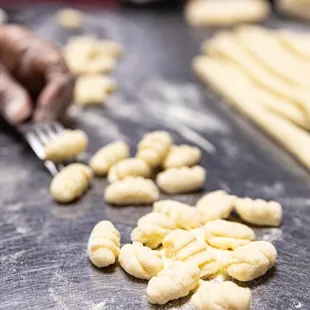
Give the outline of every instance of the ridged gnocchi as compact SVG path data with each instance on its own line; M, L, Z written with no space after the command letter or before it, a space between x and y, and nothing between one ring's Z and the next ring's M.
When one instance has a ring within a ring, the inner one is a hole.
M47 142L44 147L45 160L49 160L57 162L75 158L78 155L86 150L88 144L88 140L87 136L83 131L79 130L65 130L53 139Z
M260 199L255 200L248 198L239 198L236 200L235 207L237 212L241 219L249 223L257 225L266 226L280 226L282 219L282 206L278 202L274 201L270 201L268 202L264 200Z
M168 233L176 228L174 221L165 215L158 213L149 213L139 219L137 223L137 227L132 231L131 236L131 240L140 242L149 247L153 249L157 248L161 244L163 239Z
M98 223L93 229L90 236L88 243L88 254L89 258L94 265L100 268L110 266L108 265L114 264L116 260L119 255L120 249L120 233L115 227L112 222L104 220Z
M207 277L217 272L219 268L216 258L211 254L207 250L207 246L204 242L197 240L195 235L192 232L178 229L171 232L164 238L162 243L164 248L166 257L167 257L173 260L191 262L195 263L199 267L200 271L200 277L202 278Z
M51 183L50 188L50 192L53 197L57 202L64 203L68 203L78 198L88 189L90 181L92 178L92 172L90 168L85 165L77 163L74 163L67 166L54 177Z
M225 219L229 217L234 208L235 203L237 196L230 195L226 192L222 190L218 190L213 192L212 192L205 195L197 201L196 207L201 217L203 224L217 219Z
M224 250L235 249L238 247L245 245L256 239L255 238L255 234L253 230L247 226L239 223L226 221L226 220L219 219L214 221L208 222L204 227L204 234L206 242L215 248L219 248Z
M106 187L104 196L106 201L111 204L116 205L137 205L150 204L159 199L159 192L154 182L149 179L145 179L141 177L127 177L126 179L115 182Z
M151 175L152 171L150 167L146 162L139 158L130 158L120 161L110 168L108 175L108 180L111 184L117 181L125 179L125 178L130 176L135 177L140 177L149 178Z
M172 300L187 296L191 291L195 289L199 282L200 274L199 268L193 263L187 262L175 261L170 264L170 266L160 271L158 275L152 278L149 282L147 288L147 297L149 301L153 304L164 304Z
M166 215L173 220L178 228L189 230L199 227L201 223L200 221L200 217L196 209L197 208L192 207L188 205L177 201L169 200L163 200L154 203L153 208L153 212L161 213Z
M201 152L199 148L193 146L185 145L173 145L170 150L165 159L163 163L163 168L165 169L174 168L178 168L186 166L190 167L198 163L201 157Z
M96 175L103 176L107 174L110 168L118 162L128 157L129 157L129 146L125 142L121 141L116 141L103 147L96 152L91 159L89 163L90 166Z
M160 189L167 193L172 194L183 193L187 193L195 191L201 188L205 181L206 177L206 172L204 168L200 166L195 166L191 168L190 167L174 168L168 169L162 172L157 175L156 182Z
M160 253L158 251L150 249L149 247L143 246L143 244L139 242L135 242L132 244L127 244L122 247L120 251L119 257L119 261L122 268L128 273L133 276L137 278L144 279L148 280L157 275L163 268L163 264Z
M251 291L247 288L243 288L230 281L224 281L226 282L212 284L208 283L203 283L192 297L191 300L195 310L249 310L251 303Z
M241 247L239 247L232 252L231 257L226 265L228 275L240 281L250 281L255 279L263 275L270 269L275 265L277 257L277 252L274 246L270 242L264 241L255 241Z
M136 157L140 158L146 162L152 167L156 167L162 164L165 157L169 151L172 144L172 139L169 133L165 131L155 131L145 135L139 143L138 145L138 149Z

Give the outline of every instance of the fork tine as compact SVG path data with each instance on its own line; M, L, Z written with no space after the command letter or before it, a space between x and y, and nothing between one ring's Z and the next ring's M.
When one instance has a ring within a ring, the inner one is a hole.
M48 138L52 139L56 137L59 134L55 129L53 125L54 124L45 124L43 127L43 128L47 134L48 136Z
M50 161L44 161L44 164L48 171L54 176L60 171L54 163Z
M45 154L43 146L39 139L38 139L34 133L29 131L30 132L25 133L25 137L29 144L32 148L33 150L39 158L43 160L45 156Z
M49 138L47 134L44 129L45 129L44 126L36 126L35 128L34 126L34 131L35 131L39 138L43 143L41 144L45 145L49 140Z
M57 122L53 122L52 124L56 131L56 132L60 133L64 131L64 127L60 124Z

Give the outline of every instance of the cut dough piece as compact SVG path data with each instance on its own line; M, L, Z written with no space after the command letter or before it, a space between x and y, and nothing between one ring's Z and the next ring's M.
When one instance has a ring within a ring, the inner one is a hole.
M189 230L199 227L201 224L199 213L198 214L197 209L186 204L171 200L163 200L154 203L153 207L153 211L158 213L165 214L175 222L177 227L182 229Z
M100 268L108 266L115 263L120 251L120 234L111 221L101 221L94 227L91 233L88 243L88 254L89 258L94 265Z
M276 76L266 70L245 50L239 44L235 36L227 32L221 32L212 39L204 43L202 48L204 52L208 52L210 56L222 57L230 60L238 65L252 79L264 88L266 88L277 95L286 99L290 100L303 110L310 113L310 92L280 79Z
M228 218L233 210L235 201L237 197L232 195L230 195L226 192L222 190L218 190L207 194L198 200L196 207L201 217L203 224L217 219L224 219Z
M237 109L248 117L266 132L270 135L286 149L290 152L303 164L310 169L310 138L309 133L296 126L290 122L282 118L267 111L255 103L255 99L244 91L240 91L239 88L235 87L236 73L234 67L231 67L224 62L206 57L199 57L194 62L194 69L199 76L208 84L222 95Z
M202 187L205 181L206 177L206 172L204 168L200 166L195 166L191 168L190 167L174 168L168 169L162 172L157 175L156 182L160 189L167 193L171 194L184 193L194 192Z
M253 230L246 225L234 222L227 221L225 220L220 219L207 223L204 227L204 235L207 243L216 248L219 248L225 250L233 250L238 247L248 244L255 239L255 234Z
M264 20L269 15L270 7L267 1L257 0L233 0L225 1L211 0L207 1L203 0L196 0L194 1L190 1L186 8L185 14L187 22L191 25L196 27L211 26L229 26L237 23L258 22Z
M274 201L270 201L268 202L264 200L260 199L255 200L248 198L238 198L235 204L236 210L240 217L245 221L252 224L264 226L278 226L281 224L282 216L282 206L278 202Z
M90 168L85 165L77 163L75 163L67 166L53 178L50 187L50 191L53 197L57 202L64 203L68 203L80 197L88 189L89 183L92 178L92 172Z
M173 145L171 148L164 161L163 166L164 169L175 168L179 168L184 166L188 166L189 167L194 165L198 163L201 157L201 150L196 147L191 146L187 145Z
M131 236L131 240L140 242L153 249L158 247L162 242L163 238L171 231L176 229L176 225L175 225L174 221L167 216L163 214L157 213L149 213L139 219L137 223L137 227L132 231Z
M103 176L107 174L110 168L118 162L128 157L129 157L129 146L125 142L121 141L116 141L103 147L96 152L91 159L89 163L90 166L96 175Z
M81 28L83 25L84 17L82 12L78 10L70 8L64 8L66 9L62 9L57 13L56 18L57 21L60 26L65 29L72 29Z
M57 162L75 158L78 155L86 150L88 144L88 140L87 136L83 131L79 130L65 130L58 135L52 140L47 142L44 147L45 157L46 160L56 161Z
M74 94L74 99L76 103L82 106L86 106L94 104L102 104L106 102L110 94L115 91L116 87L116 83L113 79L109 77L96 74L88 74L86 75L80 76L77 80L75 87Z
M153 250L139 242L135 242L132 244L127 244L122 247L120 251L119 260L121 266L126 272L135 277L140 279L144 279L148 280L157 275L163 268L163 264L160 252Z
M141 159L139 158L130 158L120 161L110 168L108 175L108 180L111 184L117 181L125 179L125 178L130 176L135 177L139 177L149 178L151 175L152 171L149 165Z
M106 187L104 196L106 201L111 204L116 205L137 205L150 204L159 199L159 193L157 188L154 182L149 179L145 179L141 177L127 177L126 179L118 181Z
M149 282L147 288L147 297L149 301L153 304L158 304L162 305L165 304L171 300L179 299L179 298L187 296L198 285L200 272L196 264L189 262L185 262L178 261L170 263L170 266L161 271L158 275L152 278Z
M237 310L249 310L251 302L251 291L247 288L243 288L230 281L224 281L226 282L212 284L205 282L201 285L197 291L193 296L191 300L195 309L196 310Z

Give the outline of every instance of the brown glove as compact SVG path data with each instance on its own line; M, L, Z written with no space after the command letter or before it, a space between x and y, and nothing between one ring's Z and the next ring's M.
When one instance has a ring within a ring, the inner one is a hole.
M32 116L35 121L40 121L48 119L54 119L62 116L72 101L74 81L73 77L69 71L62 56L61 51L51 44L38 38L30 31L18 25L6 25L0 27L0 113L9 122L13 124L19 123Z

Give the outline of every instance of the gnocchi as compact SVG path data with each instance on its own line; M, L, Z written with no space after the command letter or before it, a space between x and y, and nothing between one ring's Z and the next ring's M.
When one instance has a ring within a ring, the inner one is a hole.
M233 210L235 201L236 201L236 196L229 195L228 193L222 190L218 190L207 194L198 200L196 207L202 219L202 222L205 223L218 219L224 219L228 218Z
M200 226L200 217L196 209L186 204L171 200L163 200L154 203L153 207L153 211L159 213L165 214L173 220L178 228L189 230L196 228Z
M192 262L196 264L200 269L200 277L202 278L207 277L217 272L219 268L216 258L207 251L207 246L204 242L197 240L195 235L191 232L179 229L178 229L171 232L164 238L162 243L165 250L166 257L174 260Z
M49 160L58 162L70 159L72 159L78 155L86 150L88 144L88 140L87 136L83 131L79 130L65 130L58 135L52 140L47 142L44 147L45 160Z
M177 168L172 168L164 171L158 174L156 180L157 184L160 188L160 189L169 194L186 193L192 192L197 190L201 188L205 181L206 177L206 172L204 168L200 166L195 166L191 168L187 167Z
M107 174L110 168L118 162L128 157L129 157L129 146L125 142L121 141L116 141L111 143L100 149L94 154L89 163L90 166L96 175L103 176Z
M231 249L235 249L238 247L245 245L249 243L255 239L255 234L253 230L247 226L239 223L231 222L219 219L214 221L208 222L204 227L204 235L207 243L214 247L219 248L225 250Z
M163 239L168 233L176 228L174 221L170 219L170 218L163 214L157 213L149 213L139 219L137 223L137 227L132 231L131 236L131 240L140 242L149 247L153 249L157 248L161 244Z
M147 297L149 301L153 304L158 304L162 305L172 300L178 299L187 296L197 286L199 282L199 278L200 274L199 269L194 263L186 262L176 261L171 263L169 267L166 268L159 272L157 276L153 277L149 282L147 288Z
M87 189L92 178L92 172L90 168L85 165L77 163L75 163L67 166L54 177L51 183L50 188L50 192L53 197L57 202L64 203L68 203L80 197Z
M198 163L201 157L201 152L199 148L187 145L173 145L170 150L165 159L163 163L163 167L164 169L175 168L179 168L185 166L192 166Z
M282 219L282 206L278 202L274 201L270 201L268 202L264 200L260 199L255 200L248 198L239 198L236 200L235 207L237 212L240 217L245 221L252 224L266 226L280 226Z
M110 93L116 90L116 84L114 80L110 77L104 76L97 74L87 74L81 76L77 79L74 91L74 99L77 104L81 106L86 106L94 104L101 104L105 103Z
M57 22L62 28L67 29L74 29L82 27L83 23L84 17L82 12L78 10L70 8L66 8L59 11L56 16L56 20Z
M120 233L115 227L112 222L104 220L98 223L93 229L90 236L88 243L88 254L89 258L94 265L100 268L110 266L108 265L114 264L116 260L119 255L120 249Z
M116 205L129 205L134 204L136 205L149 204L159 199L159 193L157 188L154 182L149 179L145 179L141 177L127 177L126 179L118 181L114 183L109 185L105 190L105 199L108 203Z
M255 279L263 275L270 269L275 265L277 257L277 252L274 246L270 242L264 241L255 241L241 247L239 247L233 251L228 263L226 263L227 273L232 277L240 281L250 281Z
M172 139L169 133L164 131L155 131L145 135L138 145L137 157L142 159L152 167L156 167L162 164L165 157L169 151L172 144Z
M143 244L139 242L135 242L132 244L127 244L122 247L120 251L119 260L121 267L128 273L133 276L137 278L144 279L148 280L157 275L163 268L163 264L160 253L158 251L150 249L149 247L143 246Z
M130 176L135 177L140 177L149 178L151 175L152 171L149 165L145 162L139 158L128 158L130 159L125 159L116 163L109 171L108 176L108 180L111 184L117 181L125 179L125 178Z
M202 284L194 295L193 295L191 300L195 310L237 310L249 310L251 302L251 291L247 288L243 288L230 281L224 281L226 282L211 284L206 282Z

